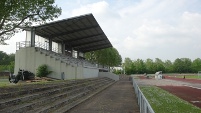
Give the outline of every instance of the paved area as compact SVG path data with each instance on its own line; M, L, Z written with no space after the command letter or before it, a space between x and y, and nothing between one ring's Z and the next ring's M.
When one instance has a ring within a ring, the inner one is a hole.
M155 79L138 79L134 80L136 81L138 85L149 85L160 86L164 86L168 85L177 86L190 85L190 83L182 82L183 81L178 81L166 79L157 80Z
M139 106L138 106L134 91L132 86L132 82L128 80L120 80L113 85L108 88L100 93L76 107L72 109L69 113L139 113Z

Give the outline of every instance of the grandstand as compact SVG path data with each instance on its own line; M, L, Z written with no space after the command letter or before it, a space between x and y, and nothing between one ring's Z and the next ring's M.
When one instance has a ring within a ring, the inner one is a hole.
M45 24L37 26L27 27L20 27L24 30L26 30L26 41L22 42L18 42L16 45L15 66L15 75L19 69L22 69L30 71L36 75L36 70L40 65L44 64L48 65L49 70L54 71L47 76L58 79L78 79L96 77L100 74L100 71L108 71L108 68L86 60L84 57L84 53L101 49L112 47L112 45L103 31L92 14L89 14L80 16L66 19Z

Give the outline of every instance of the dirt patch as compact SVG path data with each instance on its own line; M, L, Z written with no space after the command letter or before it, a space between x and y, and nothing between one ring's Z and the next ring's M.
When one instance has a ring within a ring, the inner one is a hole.
M189 87L185 86L157 86L177 96L182 99L187 101L192 104L200 108L201 108L201 90L199 89Z

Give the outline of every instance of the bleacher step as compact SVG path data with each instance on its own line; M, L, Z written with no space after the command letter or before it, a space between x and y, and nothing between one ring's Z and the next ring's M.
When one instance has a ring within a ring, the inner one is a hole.
M106 85L106 86L112 82L113 82L113 80L106 78L97 78L95 79L81 80L76 81L66 84L59 84L60 87L54 86L55 88L48 90L43 91L39 90L37 93L37 91L32 94L28 94L13 98L9 99L5 99L5 100L0 102L0 112L4 113L9 112L7 113L11 113L13 112L18 113L26 111L28 112L28 111L32 112L39 110L37 111L43 112L48 112L48 110L56 110L60 107L64 106L64 104L62 103L69 104L69 102L75 101L79 98L83 97L85 95L97 90L97 89L101 88ZM52 105L51 104L51 107L49 103L56 103ZM64 100L64 102L62 101L61 100ZM59 101L61 102L60 104Z
M112 82L107 85L99 89L88 95L84 96L81 98L77 100L62 107L61 108L54 111L52 112L59 113L65 113L69 111L71 109L77 106L87 100L91 98L95 95L99 93L107 88L115 83L116 82Z

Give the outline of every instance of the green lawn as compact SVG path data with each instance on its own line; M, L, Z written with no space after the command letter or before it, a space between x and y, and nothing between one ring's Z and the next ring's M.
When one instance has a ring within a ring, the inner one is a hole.
M141 90L149 102L155 112L156 113L201 113L201 109L181 99L174 95L173 95L166 91L154 86L143 86L139 88L141 89Z

